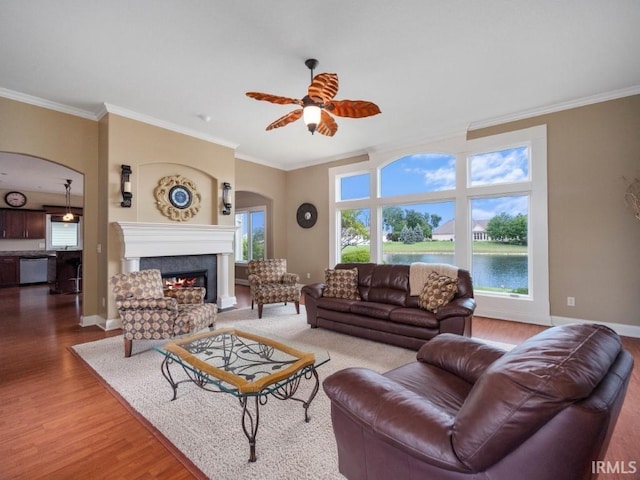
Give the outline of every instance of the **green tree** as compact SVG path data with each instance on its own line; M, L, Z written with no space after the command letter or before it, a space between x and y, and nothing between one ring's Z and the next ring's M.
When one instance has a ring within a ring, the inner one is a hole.
M487 225L487 233L491 239L495 241L506 242L524 245L527 245L527 228L528 220L526 215L519 214L514 217L504 212L491 218Z
M528 220L527 215L519 214L512 218L508 226L508 231L509 241L518 244L526 246L527 242Z
M354 246L368 242L370 236L369 229L365 224L363 218L364 213L363 210L357 209L350 209L341 211L341 250L349 246Z
M404 212L401 208L393 206L384 207L382 212L384 229L388 231L387 239L391 241L398 241L403 227L406 223L404 219Z
M265 239L264 236L264 228L258 228L254 229L252 237L252 259L265 259L264 252Z
M495 241L499 241L503 242L508 240L508 225L512 217L505 212L503 212L490 219L487 225L486 231L490 238Z

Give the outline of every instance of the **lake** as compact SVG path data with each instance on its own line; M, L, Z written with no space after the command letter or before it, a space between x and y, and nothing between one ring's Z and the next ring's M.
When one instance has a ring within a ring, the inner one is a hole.
M508 290L528 288L528 255L521 255L478 254L473 256L472 271L473 283L476 288L484 287L501 288ZM453 254L426 254L394 253L392 254L383 254L383 262L389 264L409 264L415 262L454 264Z

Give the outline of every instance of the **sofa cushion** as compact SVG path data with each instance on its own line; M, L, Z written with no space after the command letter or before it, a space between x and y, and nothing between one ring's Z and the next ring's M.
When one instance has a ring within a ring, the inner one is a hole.
M362 315L373 318L383 319L388 320L392 311L399 307L385 303L369 302L354 302L350 307L351 313Z
M359 300L360 296L358 292L358 271L356 267L352 269L325 269L325 287L323 293L323 297L339 298L355 300Z
M602 325L586 324L572 324L545 330L508 352L491 364L475 384L456 418L452 438L454 448L461 461L474 471L483 470L516 448L569 404L588 397L608 371L621 350L620 338L610 329Z
M392 322L415 326L431 328L439 328L439 322L437 321L434 313L419 309L413 308L397 308L391 311L389 318Z
M318 298L317 307L328 310L342 312L350 312L350 308L353 303L358 301L354 300L337 298L327 297L323 297L319 299Z
M427 280L421 293L418 301L419 307L435 313L443 306L453 299L457 291L457 278L453 278L445 275L441 275L435 272L428 274Z

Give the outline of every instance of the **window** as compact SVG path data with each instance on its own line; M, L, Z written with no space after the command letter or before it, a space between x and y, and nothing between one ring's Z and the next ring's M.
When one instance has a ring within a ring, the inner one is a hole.
M348 246L348 253L354 257L359 250L364 261L407 264L416 261L435 263L452 263L472 272L477 302L476 315L550 325L548 267L546 157L546 129L545 125L472 140L459 136L426 145L413 153L374 152L368 162L330 168L330 214L334 220L330 224L330 267L345 259L345 219L354 222L350 229L362 232L354 237L359 240ZM344 179L364 176L368 170L371 195L354 194Z
M235 258L236 262L247 262L253 259L264 259L266 250L266 207L255 207L248 210L236 210L235 219L236 226L241 227L237 230L236 237L236 247Z
M455 155L435 153L422 153L405 156L388 164L381 169L381 196L384 197L454 189L456 182L456 160Z
M370 174L351 175L340 178L340 200L344 200L365 199L370 197Z
M341 235L340 239L341 257L341 262L348 263L356 262L361 263L369 262L371 257L370 250L370 222L369 224L370 213L369 209L350 209L340 211Z
M455 208L455 202L440 202L436 203L425 203L406 205L388 205L382 207L382 261L387 264L409 264L415 262L454 264L455 244L451 235L441 238L440 231L446 231L454 216Z
M76 216L74 221L68 222L63 221L61 215L54 215L48 214L46 217L46 229L47 227L46 237L47 249L52 250L82 249L82 216Z

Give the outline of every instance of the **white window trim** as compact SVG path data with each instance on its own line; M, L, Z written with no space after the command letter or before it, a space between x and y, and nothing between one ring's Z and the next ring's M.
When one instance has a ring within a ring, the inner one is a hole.
M471 236L466 234L469 230L471 211L470 199L488 195L513 195L519 193L529 195L530 199L528 225L529 250L529 296L511 296L475 291L477 304L476 315L546 325L551 325L549 297L547 192L547 153L546 124L525 129L472 140L468 140L462 135L427 144L393 151L371 153L369 161L336 167L329 169L329 229L329 266L339 263L340 251L338 236L340 229L340 210L346 209L369 208L371 221L371 261L379 264L382 257L382 247L380 226L382 206L389 204L389 198L380 198L380 169L390 162L411 154L429 152L444 152L456 156L456 189L393 197L393 203L401 204L455 201L456 234L455 251L456 264L462 268L470 269L472 262ZM529 168L530 181L513 184L500 184L468 187L468 155L503 150L525 144L530 146L531 162ZM338 201L341 176L371 172L371 198L365 199Z

